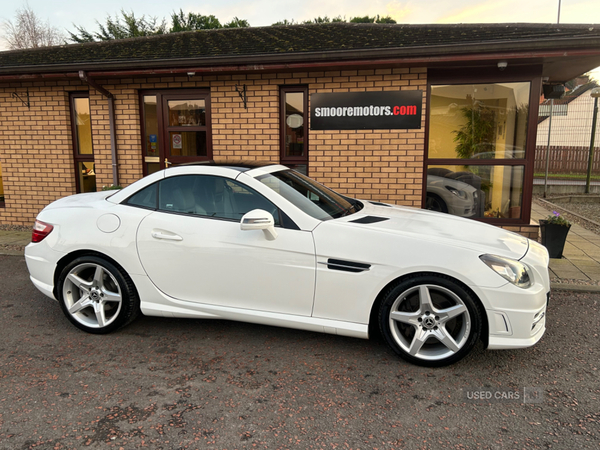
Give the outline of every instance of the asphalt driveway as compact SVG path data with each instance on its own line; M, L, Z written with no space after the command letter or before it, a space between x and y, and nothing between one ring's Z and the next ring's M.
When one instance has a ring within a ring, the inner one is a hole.
M378 338L367 341L300 331L222 321L141 318L123 330L107 336L86 335L69 324L57 304L37 292L29 280L23 256L0 256L0 449L149 448L153 449L208 448L230 449L253 448L362 448L540 448L571 449L600 448L600 307L598 294L555 292L548 311L548 333L536 347L524 350L488 352L479 348L471 356L449 368L429 369L409 365L396 357Z

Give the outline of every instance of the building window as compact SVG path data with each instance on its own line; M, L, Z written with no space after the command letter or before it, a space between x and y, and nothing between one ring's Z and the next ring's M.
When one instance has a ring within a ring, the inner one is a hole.
M72 132L76 181L77 193L90 192L94 192L97 190L93 149L89 95L87 92L77 92L71 94L70 100L71 106Z
M0 162L0 207L4 207L5 205L4 189L3 185L2 176L2 166Z
M280 93L281 102L280 111L280 128L281 132L280 153L280 162L308 176L308 121L307 117L308 107L308 89L304 86L297 87L287 86L282 86Z
M464 84L458 85L432 84L430 90L428 151L426 164L424 208L466 217L489 219L493 221L500 219L516 222L528 219L523 213L525 177L531 161L527 148L528 123L531 88L531 82L507 82L499 83Z
M147 91L142 93L140 97L143 127L142 132L143 155L144 161L144 175L149 174L170 166L185 163L203 161L212 159L212 149L210 123L210 92L206 90L187 90L183 91Z

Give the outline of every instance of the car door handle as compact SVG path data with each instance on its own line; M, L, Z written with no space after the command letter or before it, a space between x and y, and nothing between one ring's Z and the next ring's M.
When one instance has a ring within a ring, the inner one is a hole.
M180 236L175 234L166 234L162 232L156 231L152 231L151 235L153 238L165 240L181 241L184 239Z

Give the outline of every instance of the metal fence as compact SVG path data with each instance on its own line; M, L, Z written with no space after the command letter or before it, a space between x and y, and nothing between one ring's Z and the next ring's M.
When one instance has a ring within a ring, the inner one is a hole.
M549 126L551 121L549 156L549 174L565 177L570 175L576 178L587 175L592 128L594 100L590 95L591 88L576 97L566 97L560 100L556 100L552 110L552 121L549 117L551 107L549 100L540 105L534 170L537 176L543 176L546 168L546 158L548 147ZM595 149L592 170L592 175L600 175L600 121L596 127Z

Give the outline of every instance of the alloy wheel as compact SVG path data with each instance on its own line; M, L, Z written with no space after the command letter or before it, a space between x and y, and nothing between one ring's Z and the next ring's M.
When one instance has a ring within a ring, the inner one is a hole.
M433 361L446 359L458 353L468 342L471 331L471 319L468 308L460 297L450 290L441 286L428 284L414 286L400 294L392 304L389 315L389 325L392 336L397 345L410 356L422 360Z
M113 323L118 317L121 310L123 298L118 282L112 274L100 264L92 263L83 263L72 268L67 275L63 285L63 294L66 310L76 321L87 327L94 328L104 328Z

